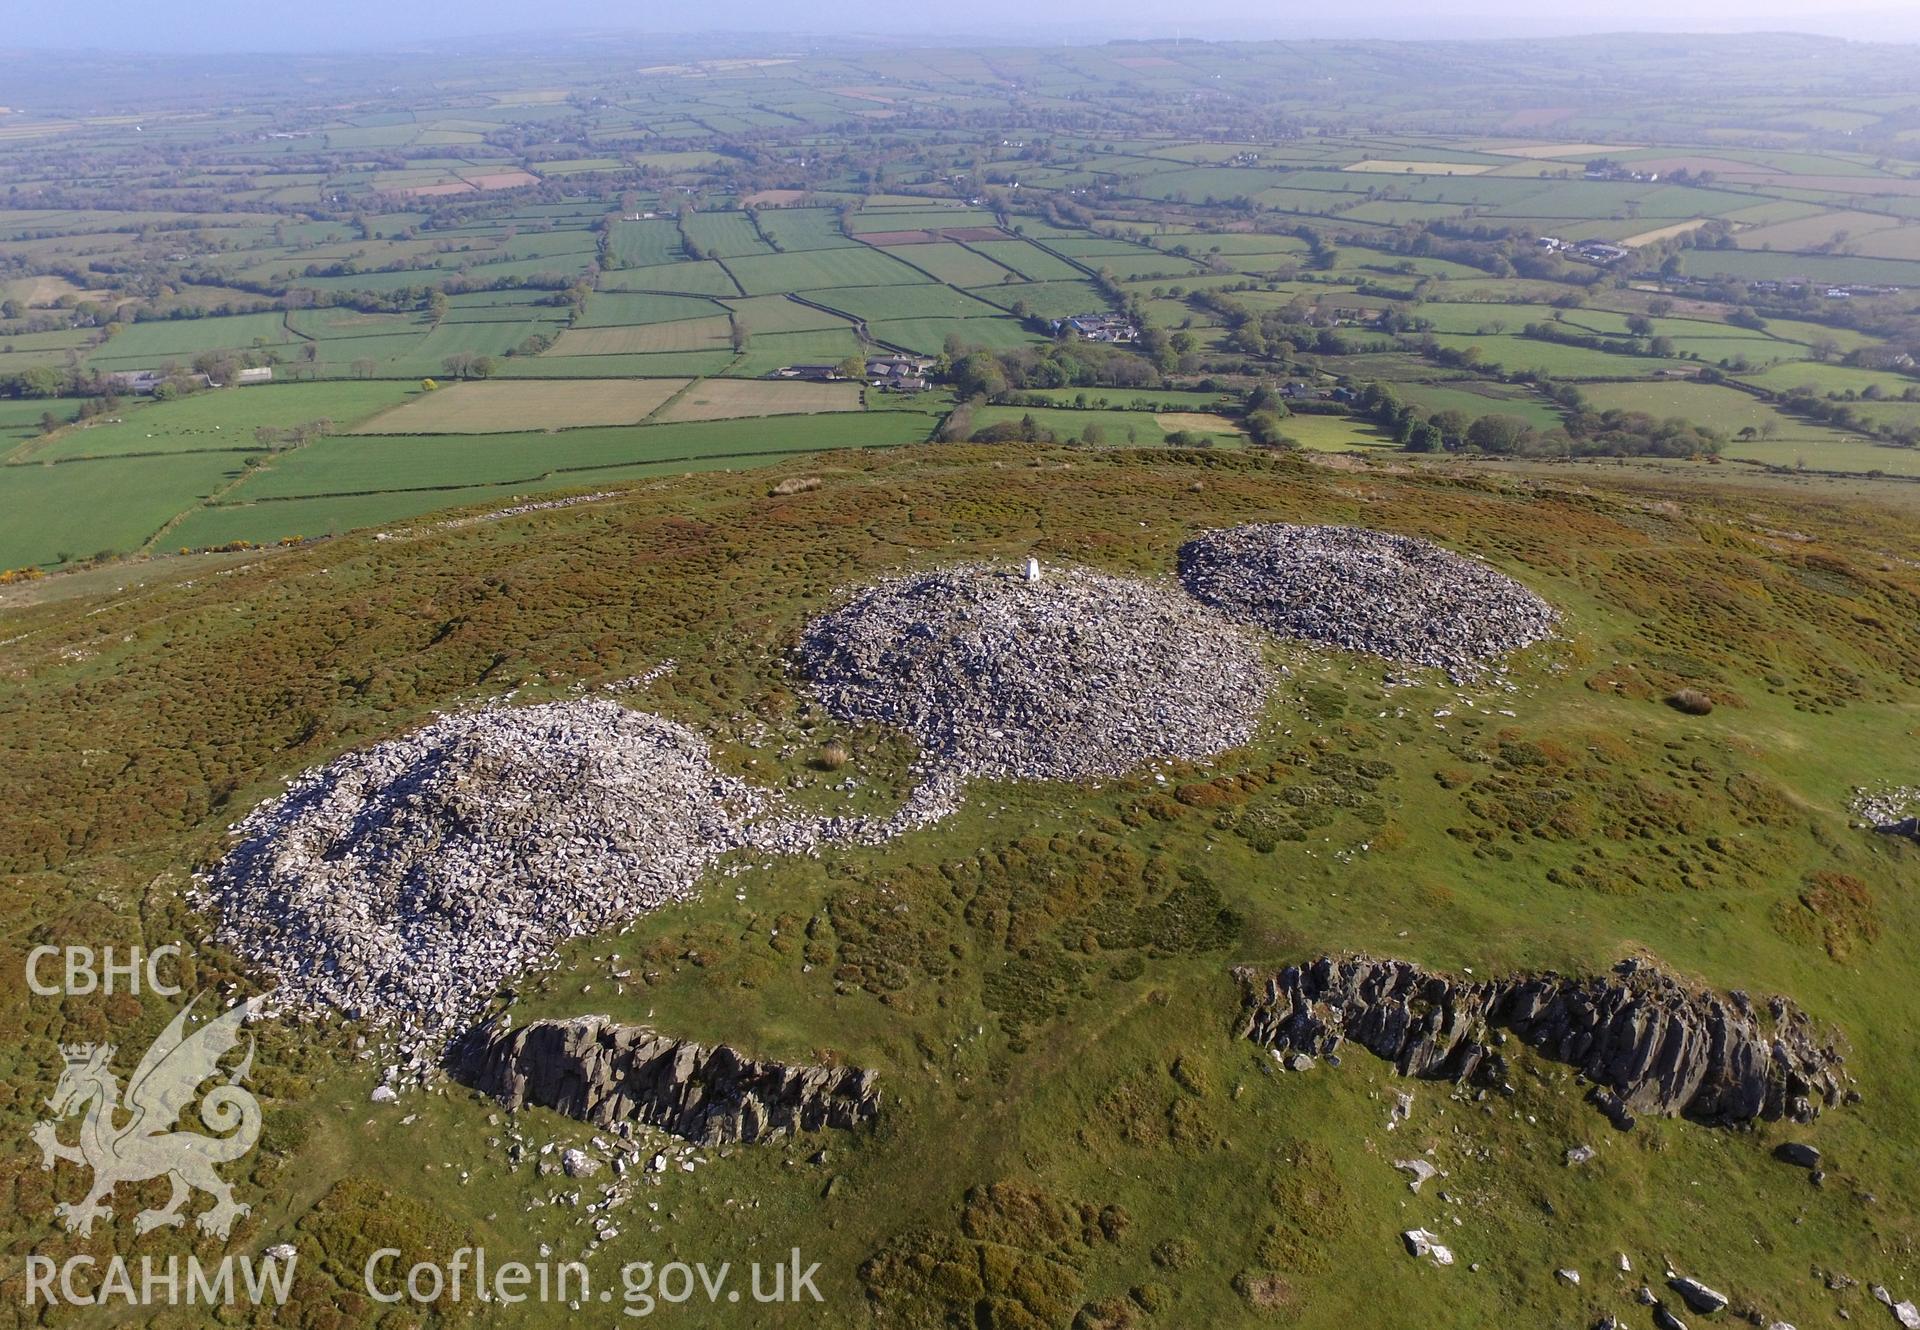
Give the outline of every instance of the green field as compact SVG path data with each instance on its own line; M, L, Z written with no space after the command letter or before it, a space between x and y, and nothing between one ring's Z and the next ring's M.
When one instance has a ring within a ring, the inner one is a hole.
M747 295L758 295L785 292L927 282L927 277L872 248L843 248L729 259L727 266Z
M1383 687L1379 663L1289 650L1268 726L1243 748L1165 773L1083 785L1007 782L975 789L961 811L890 844L744 862L697 896L570 947L519 987L515 1021L592 1011L780 1059L831 1058L878 1071L885 1098L876 1127L717 1151L644 1187L674 1225L609 1238L586 1259L599 1279L625 1261L802 1249L819 1265L823 1323L859 1324L873 1300L938 1316L1031 1305L1052 1326L1151 1281L1182 1325L1271 1325L1263 1291L1285 1271L1294 1324L1471 1327L1585 1322L1555 1268L1579 1269L1596 1304L1633 1306L1615 1263L1694 1270L1765 1319L1884 1316L1865 1289L1831 1289L1808 1269L1857 1243L1865 1279L1897 1261L1857 1234L1864 1189L1893 1224L1909 1162L1910 986L1896 936L1914 918L1908 849L1848 826L1849 785L1903 777L1913 718L1911 572L1864 572L1878 556L1914 556L1910 510L1729 474L1534 473L1524 486L1402 469L1324 467L1239 453L944 448L677 477L644 461L584 474L578 489L640 483L588 506L438 528L409 495L291 500L199 515L195 544L245 528L259 541L371 521L385 531L218 565L161 566L132 586L78 573L66 598L0 608L11 631L41 635L35 670L0 701L0 723L25 756L3 776L9 857L41 883L32 911L89 909L123 938L156 938L187 918L172 896L199 846L219 846L232 813L194 772L215 753L243 808L315 762L479 701L560 699L675 659L644 703L717 736L731 771L825 808L883 806L911 781L912 753L883 733L855 732L856 792L809 764L837 728L804 710L780 650L839 588L925 564L1025 557L1165 579L1188 533L1259 517L1346 521L1439 537L1523 579L1564 611L1566 642L1515 663L1511 688L1488 694L1421 678ZM1715 988L1786 994L1844 1035L1863 1097L1814 1123L1731 1131L1646 1114L1631 1133L1607 1128L1564 1066L1511 1041L1507 1095L1401 1079L1357 1045L1301 1074L1234 1036L1237 964L1259 971L1347 950L1405 958L1451 974L1602 973L1628 954ZM240 1179L257 1243L353 1232L423 1253L456 1243L575 1254L591 1237L566 1206L527 1204L558 1184L504 1161L498 1107L453 1088L380 1110L351 1025L258 1023L255 1069L279 1159L272 1179ZM1770 1154L1784 1140L1814 1142L1850 1181L1817 1189ZM313 1274L283 1318L334 1308L359 1275L346 1266ZM596 1129L532 1109L513 1122L559 1148L589 1145ZM111 1028L142 1048L171 1013L157 998L120 1007ZM911 1274L935 1253L957 1254L996 1283L929 1286ZM1455 1267L1414 1264L1398 1234L1443 1225ZM1679 680L1729 698L1708 717L1682 717L1657 699ZM1838 872L1872 914L1801 917ZM63 1172L13 1220L36 1229L80 1180ZM523 495L505 484L441 492L479 515ZM1392 1160L1427 1153L1448 1175L1413 1195ZM194 957L196 982L248 982L239 962L216 952ZM15 1000L25 1020L53 1035L85 1019ZM1830 706L1836 665L1882 695ZM654 967L644 984L613 979L637 957ZM1401 1090L1414 1094L1406 1123L1384 1131ZM529 1308L530 1324L564 1324L565 1310ZM87 754L144 753L105 772Z
M169 521L242 474L242 455L235 453L192 453L118 458L112 461L83 461L12 464L0 468L9 518L0 528L0 568L55 564L107 552L125 555L136 551Z
M711 460L729 461L834 448L890 445L923 440L931 430L927 420L902 413L856 414L786 418L774 424L759 419L538 433L425 438L335 437L319 441L262 467L226 500L238 504L313 495L341 495L479 484L530 487L575 483L567 475L638 463L678 463Z
M974 417L976 428L1009 421L1019 422L1029 418L1064 442L1080 441L1090 427L1098 436L1093 443L1149 446L1164 443L1168 435L1184 430L1200 434L1219 444L1243 442L1237 428L1217 427L1195 430L1183 422L1162 423L1152 411L1005 406L994 406L977 411Z

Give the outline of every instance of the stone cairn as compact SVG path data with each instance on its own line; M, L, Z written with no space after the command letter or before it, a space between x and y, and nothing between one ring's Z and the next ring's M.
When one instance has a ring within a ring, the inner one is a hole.
M233 828L237 841L224 859L199 879L195 901L218 914L216 937L278 979L273 1003L294 1013L331 1010L387 1028L408 1048L433 1043L471 1019L504 984L547 961L567 940L621 926L667 902L687 898L716 859L740 847L776 854L805 853L834 842L876 843L947 816L958 799L957 787L930 781L886 817L811 817L786 814L774 793L716 773L705 740L681 725L598 698L445 715L413 733L352 752L295 780Z
M798 649L799 666L829 713L848 723L880 723L904 729L921 744L925 768L1002 779L1075 780L1124 774L1156 758L1200 759L1243 744L1255 733L1271 681L1254 638L1169 588L1081 569L1050 567L1042 573L1036 562L1021 573L972 564L895 578L862 590L806 627Z
M332 1009L419 1036L443 1033L471 1015L510 978L544 960L565 940L615 926L687 894L717 856L748 842L749 828L769 810L765 793L713 770L705 740L677 724L600 699L445 715L413 733L350 753L297 779L234 827L238 843L200 883L199 901L219 914L216 937L278 978L275 1004L290 1010Z
M1470 678L1509 653L1552 636L1559 617L1552 607L1525 587L1482 562L1419 539L1357 527L1257 524L1208 532L1186 543L1179 552L1180 578L1193 597L1238 621L1256 625L1283 637L1372 654L1395 662L1443 669L1456 678Z

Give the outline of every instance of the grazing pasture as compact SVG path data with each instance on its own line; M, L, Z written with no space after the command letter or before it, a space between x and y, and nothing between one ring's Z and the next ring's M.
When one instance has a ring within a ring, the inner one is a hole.
M549 353L556 356L591 356L715 350L729 346L732 324L728 315L640 325L568 329L560 333Z
M431 392L416 392L409 400L358 425L353 434L470 434L562 429L635 423L646 418L689 382L683 379L629 379L465 382Z
M719 379L699 382L682 394L661 413L662 422L716 420L746 417L859 411L862 399L862 386L848 382L807 382Z
M746 295L757 295L891 284L929 284L930 278L877 249L848 247L781 254L766 254L729 260L727 266Z

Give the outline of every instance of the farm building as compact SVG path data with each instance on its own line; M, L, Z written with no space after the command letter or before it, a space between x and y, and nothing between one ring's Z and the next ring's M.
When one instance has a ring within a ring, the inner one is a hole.
M866 363L866 378L871 385L884 391L911 392L925 391L929 386L928 375L934 363L932 358L900 355L869 358Z
M1056 334L1068 327L1089 341L1113 343L1131 343L1138 339L1138 329L1123 316L1107 313L1089 313L1054 321L1052 327Z
M105 376L113 392L142 396L152 395L162 386L169 383L180 384L190 388L209 388L215 386L207 375L190 373L171 373L153 370L111 372Z
M273 369L269 366L240 369L236 375L235 380L236 385L241 386L273 382Z

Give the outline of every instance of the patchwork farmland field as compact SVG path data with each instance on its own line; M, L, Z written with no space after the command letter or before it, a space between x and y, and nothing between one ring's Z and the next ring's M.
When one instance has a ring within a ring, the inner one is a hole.
M661 414L662 421L702 421L745 417L859 411L861 404L861 388L855 383L809 383L755 380L708 380L695 385L670 404Z
M1730 456L1807 442L1840 467L1898 446L1920 422L1900 401L1920 383L1898 360L1897 295L1827 291L1828 282L1903 282L1920 263L1920 207L1891 158L1813 141L1761 148L1702 130L1698 142L1654 142L1600 119L1533 143L1517 121L1436 135L1415 122L1266 143L1219 142L1148 123L1113 137L1062 135L1041 161L997 139L972 163L913 128L935 106L973 106L971 74L941 66L954 91L903 99L873 80L746 94L746 72L709 73L724 109L669 100L560 153L517 160L489 137L498 125L556 125L564 90L409 120L357 115L326 132L328 150L397 153L408 161L340 169L303 158L305 139L279 140L253 190L237 189L242 172L208 166L194 188L236 190L233 208L217 213L98 206L0 211L0 245L30 273L3 288L25 307L0 333L0 376L50 375L51 401L84 402L109 373L174 374L175 403L127 399L100 419L76 405L25 413L4 437L15 463L215 451L254 469L333 431L418 432L448 438L638 423L857 410L857 388L771 380L778 370L904 351L936 359L937 401L961 412L953 433L980 429L1006 405L951 372L973 352L997 360L983 387L1057 408L1093 396L1217 415L1206 436L1238 443L1260 390L1286 380L1319 404L1263 432L1309 449L1411 434L1330 396L1378 382L1396 387L1403 414L1520 419L1527 449L1581 451L1580 416L1554 397L1556 383L1591 391L1590 407L1693 422ZM807 138L805 155L835 151L841 114L877 131L892 165L910 165L920 183L859 187L845 158L810 186L749 184L712 134ZM1123 314L1142 334L1120 352L1085 345L1053 321L1104 311ZM249 365L273 368L275 398L194 395L196 365L228 376ZM1608 263L1536 246L1542 235L1632 242L1633 257ZM1125 118L1100 92L1116 66L1102 65L1069 95ZM360 214L317 207L323 187L386 202ZM81 270L150 273L138 287L67 279ZM945 185L984 165L999 183L959 198ZM89 132L107 153L141 151L123 126ZM1190 76L1178 61L1123 68L1177 84ZM915 412L914 399L874 395L869 405ZM538 194L511 187L515 171L547 181ZM1132 433L1153 442L1171 431L1129 419ZM1700 381L1732 376L1757 396ZM1820 109L1868 125L1873 111Z
M366 420L351 432L358 434L465 434L568 429L584 426L630 424L643 420L688 384L688 380L664 379L575 380L560 381L468 382L414 395L407 402Z
M710 350L724 348L729 344L733 323L726 315L631 326L611 326L569 329L561 332L552 347L552 354L559 356L586 356Z
M816 33L632 31L636 10L569 37L558 6L518 37L396 8L379 34L334 11L217 18L165 0L145 13L60 15L94 50L10 52L0 122L0 901L13 947L191 942L180 995L0 992L5 1064L7 1326L559 1327L636 1318L690 1266L817 1271L819 1303L704 1302L702 1327L1344 1330L1904 1324L1920 1291L1920 993L1911 980L1920 785L1920 102L1913 45L1790 34L1537 37L1569 13L1529 12L1503 40L1402 40L1122 38L1106 10L1058 44L928 47L927 31L992 15L869 10ZM218 1181L170 1214L157 1177L86 1216L100 1104L152 1109L150 1065L191 990L208 993L188 1056L245 1119ZM36 1306L42 1259L299 1261L281 1306ZM579 1260L603 1293L478 1308L474 1250ZM590 1123L569 1096L641 1028L678 1042ZM368 1255L467 1282L390 1306L369 1284ZM174 54L212 42L270 46L296 22L334 31L343 53ZM1448 1008L1466 1035L1434 1066L1421 1031Z

